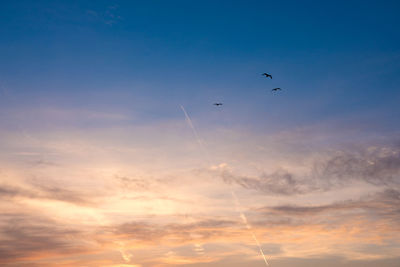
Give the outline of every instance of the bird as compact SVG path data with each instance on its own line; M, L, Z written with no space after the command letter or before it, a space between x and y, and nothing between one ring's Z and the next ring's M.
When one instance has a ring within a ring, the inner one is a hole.
M265 73L261 74L267 78L270 77L268 78L272 79L272 75L271 75L267 73Z
M223 105L223 103L215 103L212 105L219 106Z
M280 88L276 88L272 89L272 91L274 91L283 90Z

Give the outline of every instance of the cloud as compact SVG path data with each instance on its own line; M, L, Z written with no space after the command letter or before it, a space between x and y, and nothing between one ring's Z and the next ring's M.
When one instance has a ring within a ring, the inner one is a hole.
M237 176L228 170L225 169L220 172L220 175L224 182L229 183L235 183L243 187L243 188L255 190L266 193L280 194L285 195L290 195L303 193L310 190L309 187L304 188L303 184L294 178L293 174L290 173L284 170L280 170L275 172L271 174L263 174L258 177Z
M137 178L133 178L125 176L120 176L116 175L115 178L119 185L123 188L132 190L137 191L147 191L151 189L155 186L154 183L151 179Z
M5 198L22 197L33 198L37 196L34 192L20 188L20 187L11 186L7 185L0 185L0 198Z
M162 227L153 226L148 223L140 222L131 222L125 223L111 228L107 227L111 232L114 235L135 240L154 242L154 241L158 240L167 234L167 231Z
M381 243L386 246L388 239L398 237L394 232L399 222L398 149L395 145L389 146L339 149L307 152L305 148L300 154L303 160L296 161L298 155L284 150L279 158L269 157L273 150L261 152L259 161L224 158L228 165L221 165L201 173L192 170L199 162L184 161L190 158L185 152L182 157L175 157L166 151L176 151L161 146L156 142L144 143L145 149L141 149L142 139L136 137L138 130L126 131L129 138L123 139L124 131L97 133L89 130L84 134L61 134L61 141L57 134L42 138L43 142L36 145L40 149L46 148L46 142L53 142L48 150L60 152L53 157L39 158L31 164L9 164L14 170L3 169L5 178L0 187L1 212L10 212L9 201L15 210L29 208L35 211L29 215L19 215L26 223L16 220L14 232L10 231L11 237L1 232L2 253L9 259L15 256L16 265L26 258L45 265L56 257L60 257L60 261L71 262L70 266L116 266L122 262L151 266L163 263L163 255L169 251L168 264L204 262L209 263L246 252L246 260L257 258L257 250L250 234L233 208L227 184L235 185L249 220L266 253L276 258L297 256L302 257L343 253L350 257L359 243L370 244L360 248L355 257L368 256L373 248ZM357 191L350 197L339 190L330 193L326 191L344 188L353 183L365 183L379 193L359 197L364 191ZM46 246L31 247L41 239L50 240L46 244L55 248L47 254ZM257 168L258 172L249 174L245 165ZM145 128L143 137L153 132L162 133ZM378 254L383 257L388 255L383 248ZM29 247L16 239L24 240L33 245ZM6 219L7 225L12 225L14 221ZM185 151L178 141L176 147ZM45 214L52 219L46 219L40 216ZM92 257L100 261L93 264ZM324 198L337 193L334 198ZM97 255L90 255L95 250ZM227 256L225 250L232 254Z
M397 145L390 147L377 147L365 148L359 151L346 151L340 152L323 162L317 162L314 167L313 174L321 179L327 180L330 185L343 185L352 180L360 180L378 186L383 186L400 185L400 149Z
M61 201L78 205L93 205L94 203L90 197L79 192L58 187L39 183L33 183L33 188L11 185L4 184L0 185L0 198L6 199L15 198L43 199Z
M46 253L46 257L55 256L65 256L74 253L81 253L89 251L88 247L79 241L79 236L83 233L79 230L58 225L56 222L38 215L28 214L0 214L0 237L0 263L3 264L20 260L29 260L42 257Z
M293 204L259 208L257 211L262 213L267 217L276 220L286 220L292 224L295 222L302 225L314 223L334 224L339 222L336 218L340 218L341 223L345 223L352 220L363 220L370 223L379 220L385 223L386 226L396 227L400 226L400 190L387 189L371 195L363 196L356 200L349 200L323 205L293 205Z
M36 184L35 187L41 191L42 193L43 191L43 197L50 199L67 202L80 205L92 205L94 204L93 199L94 196L89 196L77 191L50 185L40 184Z
M322 192L344 187L352 183L361 182L380 187L398 187L400 184L400 149L397 145L390 147L377 147L363 148L356 151L345 150L333 152L329 155L315 161L309 169L308 174L297 174L281 168L271 173L262 173L258 176L254 177L234 174L231 169L225 166L215 168L211 171L220 177L225 183L232 184L236 184L246 189L255 190L265 194L286 195L290 195L305 194L315 192Z
M119 7L119 5L117 4L113 4L108 6L101 10L94 10L90 9L86 11L87 15L88 15L88 19L96 21L99 21L103 23L111 26L115 24L116 24L123 19L119 13L118 11Z
M173 236L177 240L185 242L189 242L192 240L200 238L202 239L206 239L224 232L224 229L239 225L235 221L220 219L206 219L191 223L177 223L160 225L141 222L131 222L122 224L108 229L115 235L130 239L131 240L137 240L145 242L158 242L168 236Z

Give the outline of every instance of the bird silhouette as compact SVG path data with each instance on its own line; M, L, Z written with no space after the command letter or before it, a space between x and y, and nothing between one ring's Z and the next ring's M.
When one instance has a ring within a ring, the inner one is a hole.
M262 75L266 77L267 78L268 78L272 79L272 75L271 75L267 73L263 73Z
M272 89L272 91L274 91L283 90L280 88L276 88Z
M219 106L223 105L223 103L215 103L212 105Z

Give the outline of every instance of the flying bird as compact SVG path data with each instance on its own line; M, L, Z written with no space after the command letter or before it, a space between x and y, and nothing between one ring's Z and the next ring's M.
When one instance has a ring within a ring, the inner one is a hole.
M276 88L272 89L272 91L274 91L283 90L280 88Z
M223 105L223 103L215 103L212 105L219 106Z
M268 78L272 79L272 75L271 75L267 73L263 73L262 75L266 77L267 78Z

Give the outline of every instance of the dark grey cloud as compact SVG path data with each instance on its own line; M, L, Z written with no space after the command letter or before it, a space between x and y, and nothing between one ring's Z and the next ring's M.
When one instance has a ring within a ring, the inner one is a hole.
M94 205L93 200L89 196L77 191L67 189L55 186L42 184L38 183L33 183L33 188L25 187L3 184L0 185L0 199L22 198L39 199L43 199L56 200L71 203L78 205Z
M114 178L115 181L121 188L134 191L156 191L160 193L163 189L164 186L176 185L176 183L182 183L182 179L178 177L174 176L164 176L160 178L149 176L127 176L115 175Z
M294 267L292 266L301 267L318 266L331 267L335 267L339 266L344 267L375 267L379 266L392 267L399 267L400 257L387 258L383 259L373 259L355 260L351 260L335 255L330 256L320 257L298 258L285 258L275 259L271 260L271 265L275 266L286 267Z
M306 184L296 179L294 175L285 170L280 170L270 174L263 173L258 177L254 177L238 176L227 170L222 170L219 174L223 181L230 184L235 183L243 187L243 188L255 190L265 193L268 193L286 195L301 194L313 190L313 184Z
M75 204L82 205L94 205L93 198L93 196L78 191L47 184L43 184L37 183L33 185L41 192L41 197L46 198Z
M55 162L47 160L42 159L39 159L31 161L32 165L37 166L59 166L59 164Z
M205 219L192 223L154 224L143 222L132 222L126 223L112 227L107 227L103 230L114 236L116 236L123 239L136 240L143 242L156 243L168 237L173 237L173 240L180 242L190 242L195 239L200 238L206 239L218 236L222 236L227 228L238 226L238 222L224 219Z
M146 191L151 190L154 186L153 182L149 179L147 179L140 177L135 177L119 176L117 175L114 177L117 182L122 188L131 190L136 191Z
M37 256L45 254L49 256L53 255L66 256L72 253L87 252L88 248L82 245L79 238L82 234L81 230L74 229L58 224L52 220L31 214L6 213L0 215L0 264L14 263L19 261L28 260Z
M400 190L387 189L386 190L370 195L361 197L356 200L350 200L332 203L325 205L310 206L290 205L283 205L271 207L265 207L257 209L257 212L261 212L267 217L276 220L282 220L286 219L289 224L306 224L311 220L315 222L319 221L319 219L324 220L329 217L329 222L334 223L336 217L344 223L348 217L349 218L360 216L369 220L383 220L389 224L400 226Z
M361 180L374 185L383 186L400 185L400 148L396 146L389 148L382 147L382 148L364 149L360 151L352 152L342 152L337 155L330 157L327 161L318 162L314 165L313 174L321 179L327 180L331 185L342 185L348 183L349 180Z
M0 185L0 199L11 198L16 197L20 197L33 198L37 197L37 194L32 191L23 189L20 187L13 186L7 185Z
M168 229L168 233L171 233L179 237L182 241L191 240L193 239L192 235L194 234L202 238L207 239L213 239L211 238L224 235L225 230L234 227L238 226L242 227L243 225L235 221L224 219L204 219L193 223L187 224L170 224L165 227Z
M398 188L400 185L400 147L396 145L391 147L369 148L358 149L354 151L347 150L333 153L334 155L315 161L307 176L300 176L283 169L279 169L269 174L263 173L256 177L252 177L235 174L227 169L216 170L216 174L221 177L223 181L229 184L237 184L247 189L254 190L267 194L288 195L304 194L314 192L321 192L343 187L355 182L362 182L374 185L380 187L391 187Z
M107 228L106 230L111 230L112 233L118 236L128 238L133 240L148 241L153 242L151 241L158 240L166 235L166 229L158 226L143 222L128 222L130 223L125 223L112 228L112 229Z

